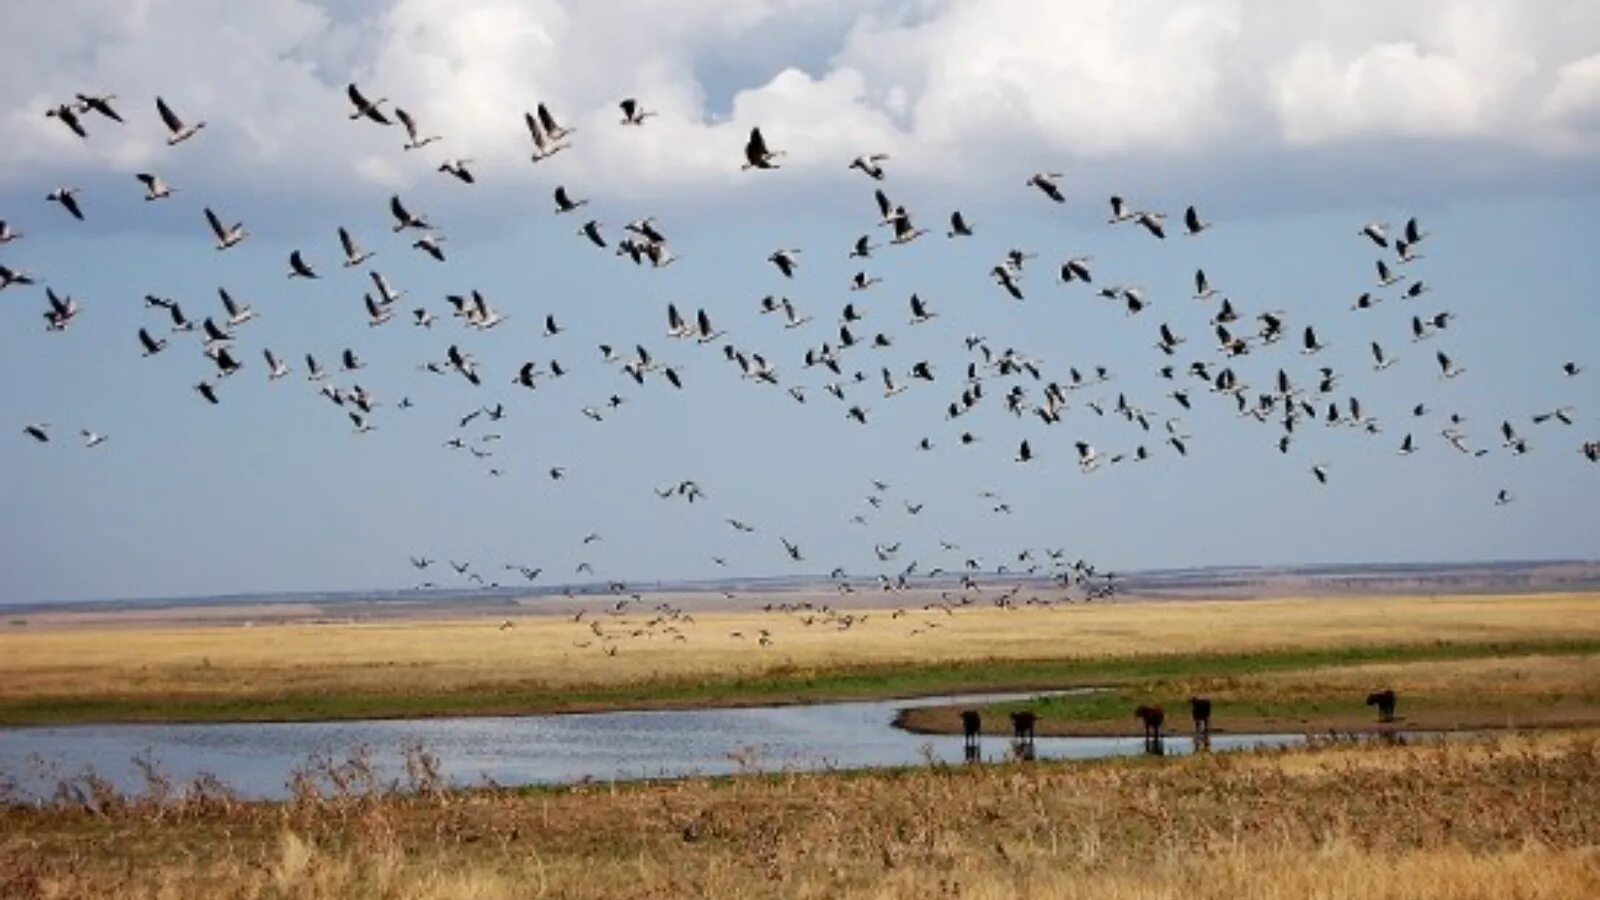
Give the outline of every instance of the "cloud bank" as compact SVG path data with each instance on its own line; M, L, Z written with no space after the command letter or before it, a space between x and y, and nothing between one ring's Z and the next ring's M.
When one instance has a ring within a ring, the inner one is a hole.
M529 166L521 113L542 100L577 127L583 149L544 166L593 190L690 192L733 181L747 128L760 124L793 171L842 178L847 160L862 152L892 151L897 170L911 177L975 180L1000 165L1065 169L1137 162L1225 167L1241 158L1320 159L1346 152L1446 153L1455 144L1491 158L1495 176L1546 161L1593 172L1600 149L1600 0L1440 0L1400 4L1345 0L1280 3L1269 0L847 0L510 0L464 4L449 0L260 0L242 5L196 0L73 0L12 9L0 45L12 72L0 87L0 186L96 168L130 172L171 161L151 105L156 94L209 125L202 176L267 191L403 186L427 171L401 152L395 132L347 122L346 82L405 107L446 140L428 149L429 158L470 157L482 168ZM117 92L129 126L90 119L92 140L81 142L43 112L81 90ZM660 115L640 130L619 128L615 102L633 95Z

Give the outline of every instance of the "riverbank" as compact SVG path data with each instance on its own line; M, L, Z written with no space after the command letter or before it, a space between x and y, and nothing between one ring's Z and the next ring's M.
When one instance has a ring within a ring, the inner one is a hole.
M46 809L0 809L0 896L260 897L482 900L528 896L587 898L698 896L857 898L1026 897L1221 900L1314 896L1372 900L1426 896L1538 900L1597 895L1600 882L1600 739L1588 731L1408 746L1342 743L1298 750L1076 763L919 768L884 772L736 777L628 786L590 785L564 789L444 791L423 755L411 769L405 794L374 787L358 766L340 769L341 789L316 792L308 782L290 803L241 803L215 787L191 794L157 782L146 798L119 799L87 790L75 801Z
M1197 661L1186 674L1159 673L1130 677L1094 693L1053 696L978 707L990 734L1009 734L1008 713L1027 708L1038 716L1037 734L1061 736L1139 736L1144 730L1132 711L1141 706L1163 707L1168 734L1193 733L1188 697L1201 695L1212 700L1212 729L1215 734L1297 734L1471 731L1505 729L1576 728L1600 726L1600 656L1592 646L1573 653L1551 653L1527 646L1506 648L1479 656L1417 653L1409 658L1333 661L1301 666L1224 666ZM931 734L961 734L960 711L971 707L958 704L901 711L896 724L910 731ZM1367 692L1387 688L1397 691L1400 711L1394 723L1378 723L1375 711L1364 703Z
M1600 597L1589 593L1510 596L1296 599L1003 609L955 607L859 613L806 611L704 614L684 620L658 611L583 619L540 617L495 623L465 622L265 626L254 628L8 630L0 634L0 725L126 722L298 721L467 716L767 705L983 692L1032 691L1371 663L1596 652L1600 647Z

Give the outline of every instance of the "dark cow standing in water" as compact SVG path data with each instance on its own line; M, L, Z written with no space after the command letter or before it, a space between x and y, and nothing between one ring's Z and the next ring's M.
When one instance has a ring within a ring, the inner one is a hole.
M981 731L981 714L976 710L966 710L959 713L963 725L965 756L967 762L977 762L979 758L979 738Z
M1013 725L1015 750L1020 758L1024 760L1032 760L1035 756L1034 740L1037 717L1032 711L1024 710L1011 713L1010 717Z
M1397 702L1396 694L1391 688L1369 694L1366 699L1366 705L1376 707L1379 714L1379 722L1384 723L1394 722Z
M1134 712L1135 717L1140 719L1143 724L1145 741L1152 742L1160 740L1165 714L1163 709L1158 706L1154 707L1140 705Z
M1210 722L1212 711L1212 703L1209 698L1199 697L1191 697L1189 701L1194 727L1194 732L1197 737L1202 736L1209 737L1211 731Z

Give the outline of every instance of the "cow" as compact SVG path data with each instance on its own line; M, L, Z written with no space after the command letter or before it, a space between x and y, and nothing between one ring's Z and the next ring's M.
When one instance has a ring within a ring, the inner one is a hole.
M1195 735L1198 737L1202 735L1209 737L1211 731L1210 722L1212 711L1212 701L1208 698L1195 696L1191 696L1189 700Z
M965 757L968 762L974 762L978 760L979 737L981 733L981 714L976 710L964 710L959 714L963 725Z
M1366 705L1370 707L1377 707L1380 723L1389 723L1394 721L1397 702L1396 693L1391 689L1383 689L1383 690L1371 693L1366 698Z
M1135 718L1144 723L1144 735L1147 740L1161 737L1161 725L1167 721L1167 711L1158 706L1142 706L1132 712Z
M1033 711L1023 710L1011 713L1010 717L1013 725L1014 741L1014 747L1018 757L1024 760L1033 760L1035 753L1034 747L1035 729L1037 717Z

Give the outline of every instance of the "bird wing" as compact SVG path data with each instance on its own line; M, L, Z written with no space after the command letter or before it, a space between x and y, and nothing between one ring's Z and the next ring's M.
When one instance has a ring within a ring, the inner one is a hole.
M405 129L409 138L413 141L417 140L418 134L416 123L408 112L402 108L396 106L394 113Z
M173 132L181 131L184 127L184 123L172 110L159 95L156 100L158 112L167 128Z
M537 107L537 112L539 120L546 132L553 136L557 132L562 130L545 104L541 102Z

